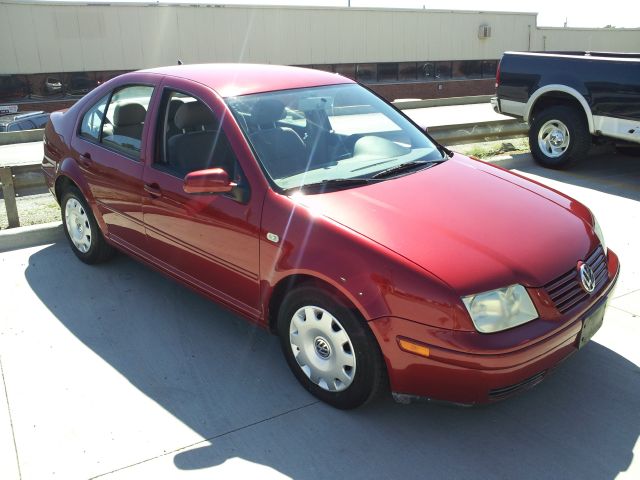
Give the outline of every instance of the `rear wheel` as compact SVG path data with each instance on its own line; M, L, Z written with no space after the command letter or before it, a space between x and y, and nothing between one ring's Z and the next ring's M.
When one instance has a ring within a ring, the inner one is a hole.
M296 288L287 294L279 310L278 329L282 350L290 368L301 384L313 395L332 406L342 409L356 408L374 398L383 388L385 376L384 363L376 340L369 328L361 317L339 299L320 288L304 286Z
M113 255L114 249L107 244L85 199L77 188L71 187L65 191L62 197L61 210L65 234L75 255L84 263L93 264L106 261Z
M546 109L538 113L534 117L529 130L529 142L531 152L536 162L548 168L561 169L567 167L573 162L586 156L591 146L591 137L584 116L574 108L563 105L558 105Z

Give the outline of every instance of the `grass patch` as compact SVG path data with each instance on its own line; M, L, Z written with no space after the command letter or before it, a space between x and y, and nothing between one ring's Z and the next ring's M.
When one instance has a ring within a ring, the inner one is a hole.
M490 159L497 156L507 154L529 152L528 138L517 138L506 141L497 141L471 144L452 146L450 148L459 153L469 156L474 156L481 159Z

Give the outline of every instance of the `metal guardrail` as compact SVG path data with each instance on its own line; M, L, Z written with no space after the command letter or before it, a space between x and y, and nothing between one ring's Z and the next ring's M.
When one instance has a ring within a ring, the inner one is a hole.
M7 145L19 143L33 142L42 141L44 133L44 129L34 129L32 130L27 130L12 132L4 132L0 133L0 145Z
M527 134L528 128L526 124L510 119L471 124L463 124L431 127L427 130L437 140L446 145L455 145L498 140L519 137ZM31 164L15 166L0 167L0 181L2 188L0 198L4 197L6 210L10 228L21 226L15 197L27 196L40 193L45 193L47 189L41 168L41 159Z
M519 137L527 135L529 128L527 124L513 119L477 123L439 126L429 127L428 132L436 140L445 145L457 145L506 139Z
M2 188L0 198L4 198L5 207L10 228L16 227L20 226L16 197L28 196L41 193L48 191L41 167L40 161L37 163L14 166L0 167L0 181Z

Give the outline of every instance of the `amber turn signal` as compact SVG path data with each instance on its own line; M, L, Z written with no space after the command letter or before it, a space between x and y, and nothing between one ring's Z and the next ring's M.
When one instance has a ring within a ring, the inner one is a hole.
M428 358L430 354L429 348L422 344L403 338L398 338L397 341L399 346L401 350L421 356Z

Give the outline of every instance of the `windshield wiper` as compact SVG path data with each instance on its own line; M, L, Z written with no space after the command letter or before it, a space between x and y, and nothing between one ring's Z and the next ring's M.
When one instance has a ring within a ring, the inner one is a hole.
M444 158L439 160L418 160L402 163L400 164L381 171L373 175L371 178L376 179L382 178L394 175L402 172L407 171L418 168L424 167L427 165L435 165L444 161Z
M373 182L374 180L367 178L340 178L336 179L327 179L319 182L311 183L285 189L284 193L289 194L296 191L309 191L309 190L321 192L337 189L365 185Z
M443 157L449 157L449 158L453 157L454 154L455 153L443 145L437 144L437 146L442 153L443 153Z

